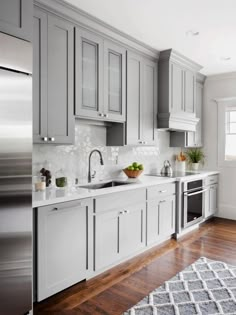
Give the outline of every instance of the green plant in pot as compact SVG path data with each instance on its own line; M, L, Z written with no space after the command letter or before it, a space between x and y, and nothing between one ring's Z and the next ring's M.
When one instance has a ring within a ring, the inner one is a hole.
M185 153L187 160L187 161L191 166L192 170L197 171L199 167L199 164L204 164L204 160L205 156L203 150L200 148L190 148L192 149L188 149Z

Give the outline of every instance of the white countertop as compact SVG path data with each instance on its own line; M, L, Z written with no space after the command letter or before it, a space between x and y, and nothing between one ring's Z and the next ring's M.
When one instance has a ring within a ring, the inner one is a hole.
M172 182L189 180L207 177L207 176L216 174L220 173L217 171L199 171L191 175L172 178L164 177L142 175L137 179L129 179L125 180L117 179L109 179L112 180L116 180L122 182L127 182L130 184L100 189L94 189L80 188L79 186L67 188L46 188L46 190L42 192L33 192L33 208L49 205L57 203L70 201L79 199L90 198L97 196L118 192L135 189L142 188L159 184L163 184ZM109 180L97 182L96 183L108 182Z

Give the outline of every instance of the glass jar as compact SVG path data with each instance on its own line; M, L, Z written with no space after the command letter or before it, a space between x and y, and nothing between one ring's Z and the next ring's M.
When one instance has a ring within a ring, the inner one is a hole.
M46 188L46 177L44 176L39 175L37 176L33 176L33 191L37 191L36 192L40 191L44 191Z

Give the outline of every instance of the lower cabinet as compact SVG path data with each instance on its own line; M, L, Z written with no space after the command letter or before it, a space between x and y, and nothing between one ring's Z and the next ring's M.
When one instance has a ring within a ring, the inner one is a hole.
M40 301L78 282L86 278L92 270L92 237L93 233L92 224L92 199L85 199L41 207L37 209L37 300Z
M147 206L147 245L150 245L175 233L175 219L176 215L175 204L176 204L175 199L175 195L173 196L169 196L162 199L159 199L148 201Z
M106 197L97 198L101 200L95 200L95 205L97 204L98 207L95 206L95 223L94 230L95 228L94 241L94 270L97 271L101 270L116 263L124 258L129 256L145 247L146 241L146 204L145 189L140 191L128 191L129 198L126 197L127 192L122 193L112 194ZM102 199L108 203L104 207L105 211L99 210L103 203ZM137 199L138 194L138 200L131 201ZM111 205L108 208L107 205Z
M207 190L205 194L205 218L209 217L213 215L217 212L217 208L218 192L218 184L214 184L207 187Z

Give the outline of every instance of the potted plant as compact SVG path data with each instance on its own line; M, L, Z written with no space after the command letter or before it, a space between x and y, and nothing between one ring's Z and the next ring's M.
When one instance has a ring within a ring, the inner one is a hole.
M202 149L200 148L190 148L192 149L188 149L185 153L188 162L191 166L192 170L196 171L197 170L198 170L200 162L203 165L205 156Z

